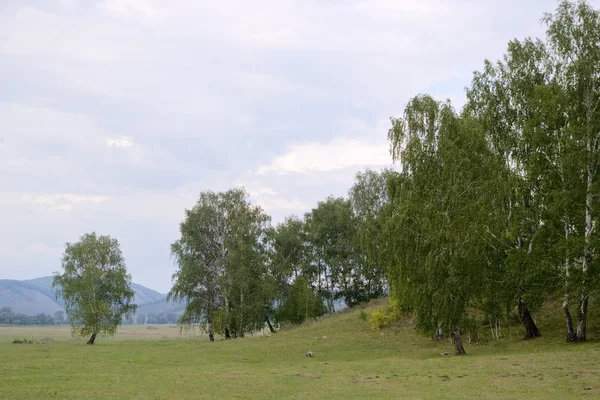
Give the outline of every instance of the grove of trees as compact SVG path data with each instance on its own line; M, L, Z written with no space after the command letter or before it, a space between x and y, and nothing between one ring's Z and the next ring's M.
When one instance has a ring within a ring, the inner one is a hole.
M64 323L63 311L57 311L54 316L49 315L42 313L35 315L28 315L20 313L16 313L9 307L0 307L0 324L25 325L55 325Z
M449 101L439 101L425 94L410 99L402 117L393 119L388 135L392 159L400 164L398 170L359 172L347 198L328 197L300 219L294 215L272 229L262 209L249 203L242 188L222 193L205 192L181 225L181 238L171 246L178 269L170 296L188 303L182 322L206 322L229 338L260 327L271 314L280 322L298 323L335 310L336 300L351 306L389 293L400 311L413 313L419 329L431 335L450 333L456 345L456 354L465 354L460 333L466 331L474 341L480 326L490 326L497 337L500 325L515 313L522 322L525 339L542 335L533 316L545 300L561 298L567 341L585 342L589 300L598 284L598 249L600 131L600 14L587 3L562 1L554 14L545 14L546 38L510 41L506 54L496 64L485 60L483 70L475 73L463 109L458 112Z
M276 226L259 206L251 204L243 188L217 193L205 190L180 224L180 237L170 248L177 269L167 298L187 304L180 325L205 324L211 340L218 334L234 339L267 326L273 331L273 322L297 324L337 310L340 304L349 306L390 295L393 312L412 314L419 330L431 336L451 335L458 355L465 354L462 334L475 341L481 329L489 327L497 339L501 326L516 315L528 340L541 335L534 315L546 301L558 304L568 343L586 341L589 302L599 284L600 154L600 13L584 1L562 1L553 14L545 14L546 38L510 41L505 55L496 64L485 60L482 71L475 72L464 107L457 111L451 103L423 94L410 99L401 117L392 118L388 136L391 158L399 168L359 172L346 197L328 197L302 216L290 216ZM63 273L56 276L73 330L94 340L98 332L110 333L135 310L124 262L116 240L93 234L82 236L80 243L68 244L63 259ZM137 323L161 323L174 315L138 315Z

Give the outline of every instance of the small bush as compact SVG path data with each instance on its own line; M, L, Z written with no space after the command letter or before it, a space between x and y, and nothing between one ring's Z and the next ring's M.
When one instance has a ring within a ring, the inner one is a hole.
M368 317L368 313L363 310L360 310L359 318L364 321L367 321Z
M375 330L379 330L388 327L391 322L392 322L389 317L385 312L381 311L376 311L371 314L370 324L373 329Z
M398 320L401 314L399 305L397 301L393 300L382 310L373 312L371 315L370 323L371 327L375 330L380 330L384 328L389 327L393 322Z
M15 344L33 344L34 342L33 340L29 340L25 338L21 339L19 338L15 338L12 343Z

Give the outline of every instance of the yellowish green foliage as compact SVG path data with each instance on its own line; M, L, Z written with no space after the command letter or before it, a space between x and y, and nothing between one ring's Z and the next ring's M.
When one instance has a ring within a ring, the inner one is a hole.
M398 320L401 316L399 301L391 299L388 303L384 308L376 311L372 312L370 320L370 324L373 330L380 330L389 327L394 322Z

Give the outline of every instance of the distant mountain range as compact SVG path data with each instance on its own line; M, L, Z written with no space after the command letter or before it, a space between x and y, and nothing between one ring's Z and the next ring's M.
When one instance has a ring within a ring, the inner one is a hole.
M21 313L27 315L36 315L42 313L49 315L53 315L57 310L64 310L64 302L62 298L56 299L52 287L53 276L49 276L28 280L0 280L0 307L9 307L16 313ZM135 291L134 303L138 305L137 314L167 313L171 312L180 313L186 306L182 303L177 303L173 304L166 301L166 295L132 282L131 287Z

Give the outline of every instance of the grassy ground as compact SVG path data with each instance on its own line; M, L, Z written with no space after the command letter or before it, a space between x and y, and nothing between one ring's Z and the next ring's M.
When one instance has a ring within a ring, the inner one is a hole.
M364 398L462 399L478 398L501 399L600 398L600 344L594 340L582 345L563 344L562 331L552 332L542 323L544 337L530 341L521 341L515 328L505 331L507 338L485 344L466 345L467 357L441 356L440 352L452 353L454 347L447 341L434 343L416 333L408 324L377 332L373 331L355 310L281 332L269 337L261 336L211 343L200 337L178 340L176 328L161 327L162 332L151 332L140 326L125 327L117 337L109 340L101 338L94 347L71 341L67 332L47 334L43 332L11 332L9 328L0 329L0 398L7 399L163 399L298 398L341 399ZM59 341L48 344L11 344L13 337L33 337L37 335L49 336ZM314 359L303 356L309 350L315 354Z
M195 338L201 338L205 335L197 330L180 332L179 328L175 325L156 324L158 325L124 325L119 328L115 336L103 338L99 337L98 342L104 342L140 340L169 340ZM16 338L34 340L39 340L45 338L51 338L55 341L69 341L75 343L85 343L88 338L72 337L70 327L68 326L12 326L0 325L0 344L7 342L11 342Z

